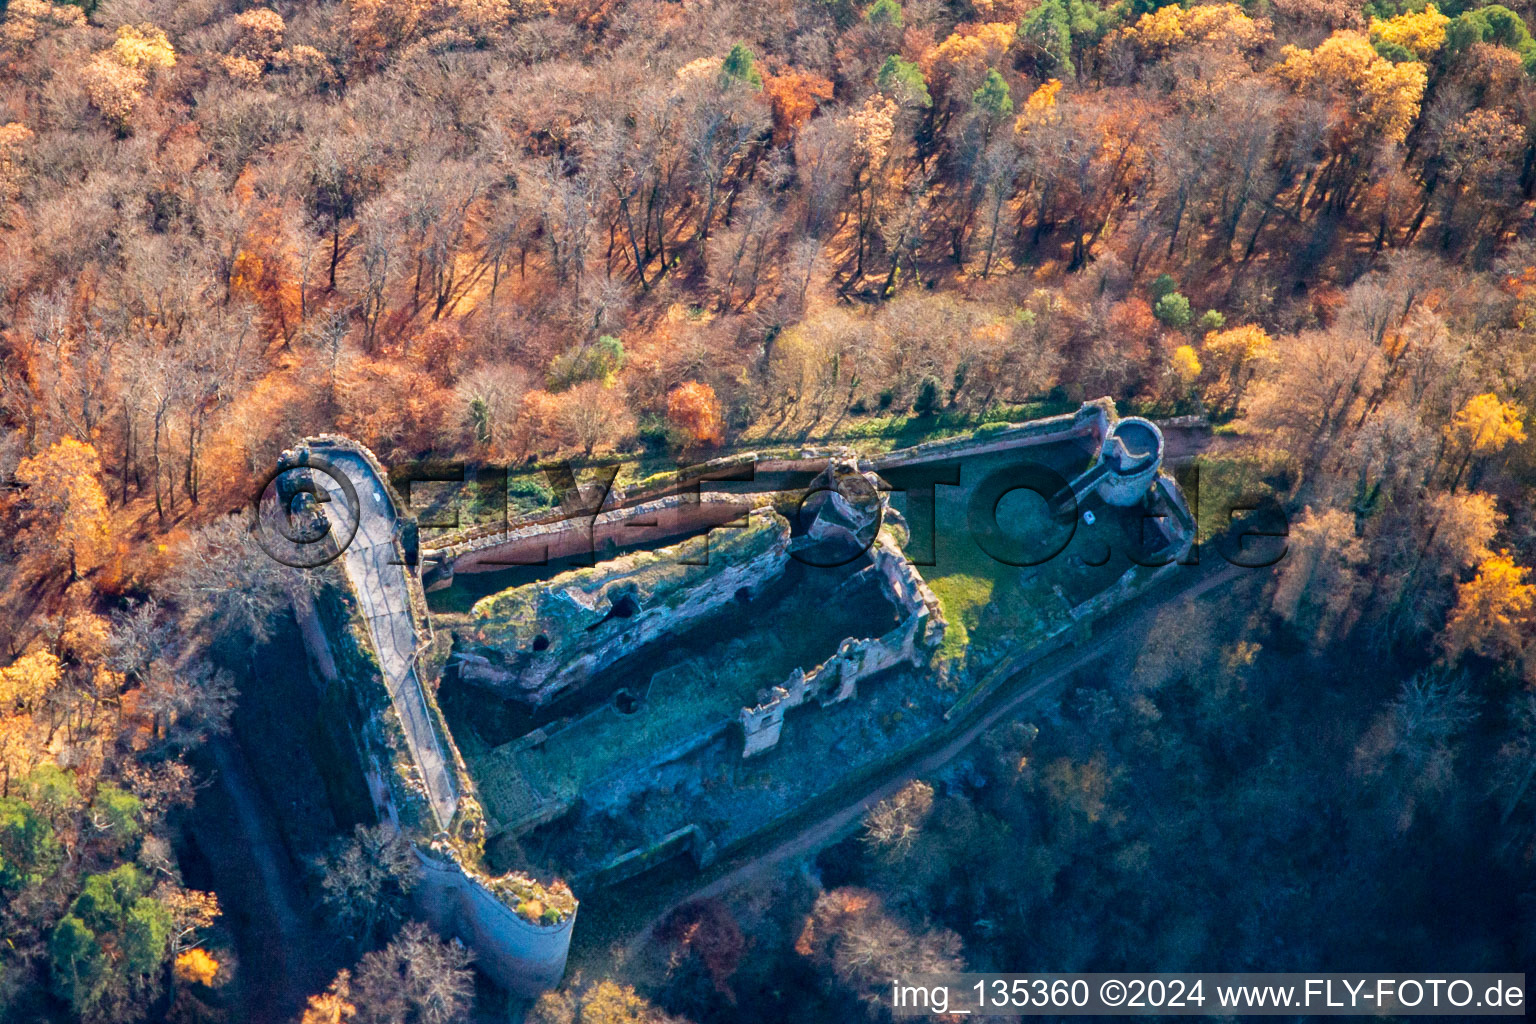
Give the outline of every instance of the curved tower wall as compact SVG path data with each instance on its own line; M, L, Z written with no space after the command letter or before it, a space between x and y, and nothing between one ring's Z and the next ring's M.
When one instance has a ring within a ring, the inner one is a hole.
M558 985L564 973L576 912L557 924L545 926L526 921L457 865L416 850L423 871L414 895L418 911L439 933L457 935L475 952L475 965L499 985L518 995L533 999Z
M1164 453L1164 438L1155 423L1140 417L1128 417L1118 421L1104 440L1100 456L1110 465L1097 484L1097 492L1109 504L1125 507L1136 505L1146 496L1158 477ZM1132 453L1118 435L1129 426L1150 433L1154 445L1152 453Z

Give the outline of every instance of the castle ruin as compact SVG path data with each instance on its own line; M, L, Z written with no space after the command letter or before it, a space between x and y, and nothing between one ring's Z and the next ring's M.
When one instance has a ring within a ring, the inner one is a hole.
M1097 400L1068 415L1009 425L869 457L848 448L734 456L675 474L604 489L509 521L421 537L414 552L415 520L370 452L342 437L309 438L284 464L343 472L357 489L363 523L342 557L337 596L299 609L317 662L328 660L359 714L355 737L379 814L412 837L424 868L419 911L438 928L470 942L491 977L514 991L533 993L559 980L577 913L576 893L616 884L680 855L701 866L798 812L842 779L874 772L935 741L1037 658L1071 641L1083 624L1153 585L1190 547L1195 525L1176 484L1162 472L1165 443L1157 426ZM1045 534L1065 538L1052 559L997 559L986 551L1025 549ZM320 504L329 517L346 504L339 492ZM1039 473L1062 484L1042 494ZM833 769L805 772L806 758Z

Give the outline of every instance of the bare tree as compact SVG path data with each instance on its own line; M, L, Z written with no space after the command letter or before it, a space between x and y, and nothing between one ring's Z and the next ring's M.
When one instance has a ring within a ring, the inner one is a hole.
M394 927L404 917L405 901L418 882L420 870L411 845L397 829L383 824L371 827L358 826L351 837L325 860L322 884L324 903L335 915L339 925L361 946L372 942L378 929Z
M411 922L385 949L365 955L357 966L352 985L352 997L356 1005L356 1024L451 1024L466 1019L473 999L472 954L456 941L446 942L433 936L423 924Z

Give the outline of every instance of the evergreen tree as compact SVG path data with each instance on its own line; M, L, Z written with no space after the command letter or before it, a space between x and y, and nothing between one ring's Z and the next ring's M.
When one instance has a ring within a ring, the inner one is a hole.
M972 98L976 106L994 119L1000 120L1011 115L1014 108L1008 85L996 69L989 69L987 76L980 87L974 91Z
M745 84L756 90L761 90L763 86L762 74L755 68L755 55L745 44L738 42L732 48L724 60L721 67L722 80L726 83L740 83Z

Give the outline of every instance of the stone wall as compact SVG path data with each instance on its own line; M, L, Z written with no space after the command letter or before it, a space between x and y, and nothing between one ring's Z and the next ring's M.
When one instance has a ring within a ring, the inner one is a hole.
M454 659L463 681L536 704L546 703L561 692L577 688L620 659L667 634L676 633L733 600L742 589L753 593L782 573L789 560L789 523L767 508L754 513L746 528L721 530L709 536L706 559L704 541L630 555L486 598L474 605L468 621L456 632Z
M877 573L886 595L904 616L900 624L879 638L843 640L834 656L807 673L796 668L782 685L774 688L770 697L755 707L743 708L738 715L744 736L743 758L759 755L778 745L787 711L813 700L825 707L856 697L859 681L901 664L923 665L942 640L947 625L939 609L937 599L888 532L882 531L871 551L871 570Z
M702 484L712 480L749 478L759 460L756 452L744 452L685 467L675 473L661 473L631 485L627 490L616 486L606 495L603 503L611 511L620 511L672 496L690 500L702 493ZM518 538L539 526L558 526L572 521L589 522L596 509L574 513L564 505L513 517L502 523L491 523L455 530L422 543L423 559L450 561L471 552L492 549L502 544L517 543Z
M690 856L695 866L701 868L712 862L715 851L714 845L698 825L690 824L668 834L649 846L631 850L614 858L590 875L590 884L600 887L615 884L633 877L665 861L686 853Z
M295 610L308 651L321 676L342 686L357 720L347 723L364 768L365 779L379 821L405 832L422 867L422 881L412 896L418 914L445 935L457 935L475 952L477 965L499 985L530 998L557 984L564 971L576 910L549 924L529 922L492 889L515 877L490 878L461 863L454 843L473 842L481 825L477 802L458 750L444 732L451 759L450 768L463 796L451 827L461 835L457 840L438 828L430 815L419 764L415 763L401 723L364 630L342 622L323 622L315 602L306 594L295 601ZM322 454L328 449L358 457L377 478L393 516L400 508L376 457L367 448L342 436L326 435L305 440L303 447ZM429 630L423 595L411 578L409 610L419 633ZM423 687L420 696L440 728L440 712ZM354 585L349 576L342 574L348 590Z
M807 448L797 458L765 457L750 452L718 459L659 479L643 481L626 493L616 489L606 497L607 511L553 509L525 516L506 524L491 524L462 530L421 543L422 572L433 590L449 584L456 573L491 572L519 565L538 565L554 559L586 555L604 556L605 551L650 543L722 525L775 500L775 492L728 493L703 489L712 480L751 480L755 474L821 473L831 461L850 456L846 445L823 449ZM1085 403L1076 412L1020 424L1004 424L966 436L929 442L869 459L855 459L860 470L875 471L1057 442L1074 437L1088 438L1097 446L1107 434L1114 417L1113 403L1103 399Z
M476 953L475 966L503 988L530 999L559 984L564 972L576 916L575 912L553 925L534 924L519 915L451 858L418 849L417 854L423 876L412 897L421 915L441 933L459 936Z
M935 441L895 451L868 461L865 465L879 473L889 469L1019 448L1053 443L1075 437L1090 437L1098 445L1106 434L1113 415L1113 405L1107 398L1083 404L1075 413L1041 419L1022 424L1004 425L985 432L979 431L966 436Z
M447 547L427 549L423 553L424 571L433 574L433 590L449 584L456 574L498 571L521 565L541 565L556 560L591 556L599 559L609 557L608 552L699 532L736 521L749 512L755 503L733 494L708 492L678 494L596 514L577 514L508 531L467 539Z

